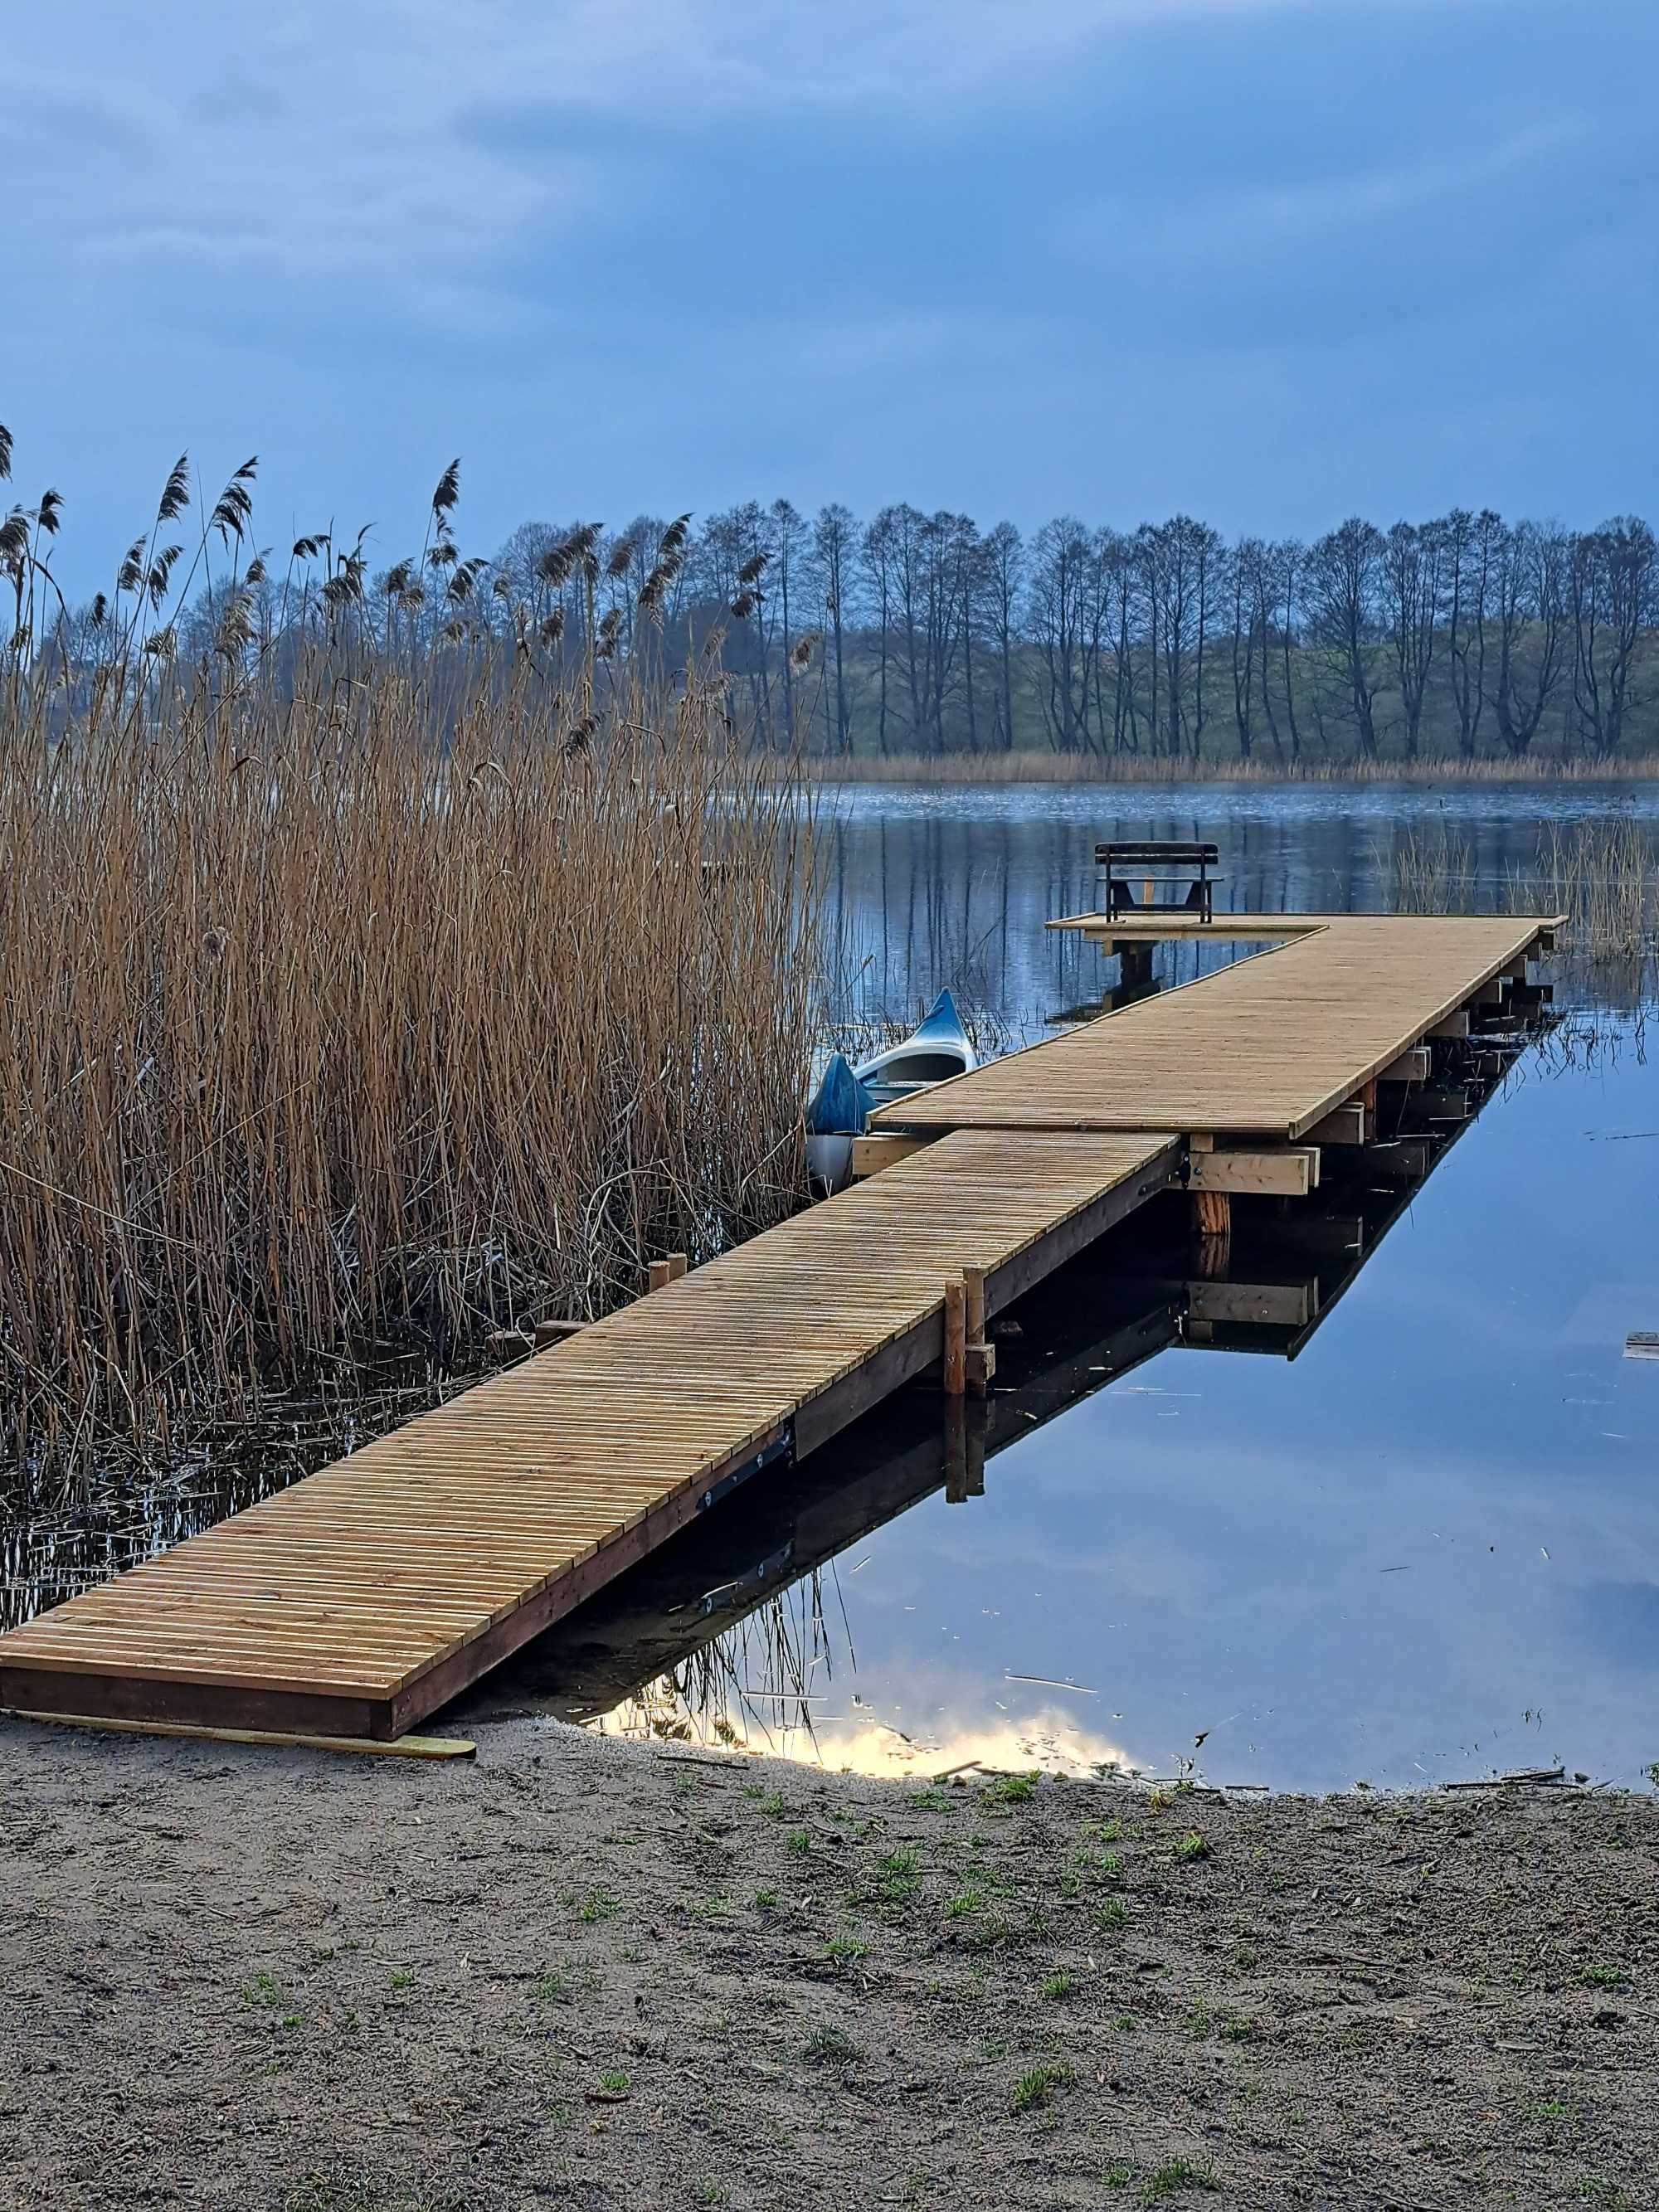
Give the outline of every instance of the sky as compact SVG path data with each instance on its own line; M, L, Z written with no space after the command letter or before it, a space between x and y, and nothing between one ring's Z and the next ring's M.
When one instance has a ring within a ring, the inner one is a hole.
M61 572L90 589L149 518L168 466L185 449L212 485L258 453L259 538L370 523L387 559L417 540L432 483L460 455L463 550L489 550L523 519L606 520L787 495L805 509L839 498L863 514L896 499L1033 527L1060 511L1127 526L1184 508L1232 532L1316 533L1350 513L1419 518L1459 503L1589 524L1616 511L1659 511L1659 192L1652 156L1659 27L1655 0L614 0L58 1L12 15L0 52L0 184L9 333L0 416L16 439L15 497L66 496Z

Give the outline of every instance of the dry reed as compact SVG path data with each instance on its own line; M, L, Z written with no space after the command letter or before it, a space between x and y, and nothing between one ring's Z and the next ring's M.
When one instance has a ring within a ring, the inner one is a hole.
M230 706L210 686L173 696L165 712L43 737L37 723L0 730L0 1415L22 1455L102 1431L166 1442L180 1419L413 1333L441 1362L493 1324L526 1315L592 1315L635 1291L647 1256L672 1248L703 1255L787 1212L803 1188L799 1132L813 1020L797 882L804 819L791 787L760 771L726 718L724 690L694 670L675 690L617 676L599 704L526 672L449 684L441 746L419 673L379 664L360 682L321 652Z
M1528 866L1511 872L1501 894L1504 909L1518 913L1559 913L1567 916L1568 949L1587 963L1639 967L1650 955L1659 937L1659 866L1644 826L1625 813L1566 824L1549 821L1540 827L1534 859ZM1479 910L1482 905L1473 852L1468 840L1438 824L1409 829L1395 845L1391 858L1391 904L1395 911L1441 914Z

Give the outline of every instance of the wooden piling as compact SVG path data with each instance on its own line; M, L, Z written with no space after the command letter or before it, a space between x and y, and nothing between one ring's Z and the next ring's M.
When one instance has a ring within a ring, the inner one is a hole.
M945 1287L944 1323L943 1387L946 1394L956 1398L963 1395L966 1388L966 1291L963 1280L947 1280Z
M1231 1225L1231 1196L1226 1192L1201 1188L1192 1194L1195 1226L1200 1237L1224 1238L1230 1237Z

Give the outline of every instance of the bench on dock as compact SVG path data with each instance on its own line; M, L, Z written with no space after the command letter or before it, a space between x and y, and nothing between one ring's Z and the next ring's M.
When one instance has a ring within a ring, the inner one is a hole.
M1110 919L1127 914L1189 914L1206 924L1212 921L1213 882L1210 872L1217 865L1219 850L1214 842L1165 841L1098 842L1095 849L1096 864L1106 872L1105 909ZM1192 881L1147 880L1143 873L1147 868L1198 871ZM1140 877L1143 896L1137 896L1134 884L1118 872L1133 870ZM1172 894L1163 898L1151 896L1154 890Z

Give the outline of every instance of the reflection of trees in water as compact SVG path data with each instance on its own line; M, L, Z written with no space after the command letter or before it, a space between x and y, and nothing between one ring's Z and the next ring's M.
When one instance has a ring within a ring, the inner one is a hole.
M826 1611L824 1571L817 1568L772 1595L595 1723L600 1731L638 1738L717 1743L733 1748L777 1750L787 1738L805 1736L816 1746L815 1709L823 1705L839 1661L847 1674L857 1672L851 1631L832 1565L828 1571L833 1620Z

